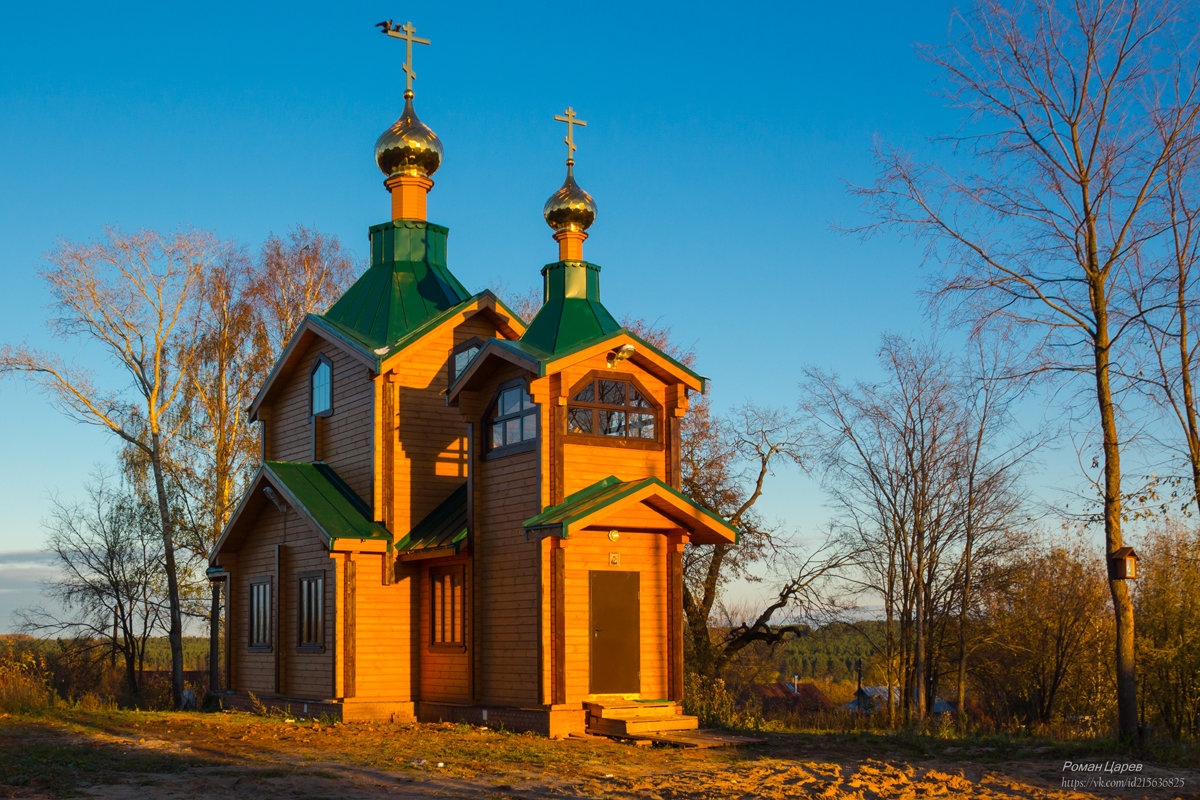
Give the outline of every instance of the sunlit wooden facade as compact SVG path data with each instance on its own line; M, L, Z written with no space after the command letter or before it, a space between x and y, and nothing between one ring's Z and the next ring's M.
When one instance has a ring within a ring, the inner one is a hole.
M263 464L212 555L210 576L223 584L226 598L226 682L233 704L250 697L353 719L463 719L561 735L584 728L584 702L599 697L682 699L681 558L684 544L733 541L736 531L679 493L679 424L704 379L616 323L599 300L599 268L581 260L582 227L558 234L561 260L544 267L545 305L528 326L490 292L469 293L446 267L446 230L424 220L424 196L417 212L409 199L392 203L395 220L371 228L372 266L328 312L305 319L249 410L262 429ZM412 194L413 184L391 175L388 188Z

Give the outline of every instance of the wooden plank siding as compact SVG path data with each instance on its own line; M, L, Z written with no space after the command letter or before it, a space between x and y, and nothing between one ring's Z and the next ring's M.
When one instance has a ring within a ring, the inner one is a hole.
M303 462L323 460L368 504L373 496L373 387L371 371L339 347L318 338L309 345L288 374L282 377L271 398L265 426L265 450L267 460ZM332 413L329 417L310 418L310 373L319 355L329 358L332 363ZM314 422L317 428L315 458L314 453Z
M644 698L665 698L668 691L668 611L670 600L666 578L668 574L668 541L666 536L656 533L621 532L617 542L610 541L605 531L582 531L567 540L560 554L563 559L563 672L565 676L564 701L570 703L582 701L590 694L591 621L590 617L589 570L639 571L640 665L639 693ZM619 565L609 565L609 555L619 554Z
M486 339L496 335L495 327L486 315L477 313L470 316L460 315L440 326L403 351L401 356L385 365L385 372L391 373L384 390L393 392L387 403L395 409L395 415L385 433L384 453L391 452L391 513L385 516L395 537L399 540L467 479L468 459L465 419L446 405L444 392L448 388L450 355L454 347L476 337ZM380 458L378 480L384 481L387 471Z
M334 675L335 651L338 641L336 626L337 566L319 535L307 520L292 508L285 514L267 502L251 522L255 535L246 537L236 557L236 570L231 571L232 629L231 663L235 690L326 700L335 694ZM323 574L324 647L318 650L298 647L299 630L298 583L300 575L319 571ZM249 650L249 582L260 578L271 578L272 639L270 651Z
M383 578L384 569L393 569L385 561L387 554L356 554L355 665L355 698L409 701L415 698L415 678L416 626L414 622L415 593L418 580L416 575L405 572L386 585Z
M475 427L475 466L472 489L474 514L472 550L475 565L473 589L475 670L474 675L476 700L489 704L527 706L542 702L539 609L541 598L539 582L541 560L538 540L526 538L522 522L540 512L540 452L532 450L487 458L487 415L499 384L529 375L513 365L498 367L478 392L465 393L459 407Z

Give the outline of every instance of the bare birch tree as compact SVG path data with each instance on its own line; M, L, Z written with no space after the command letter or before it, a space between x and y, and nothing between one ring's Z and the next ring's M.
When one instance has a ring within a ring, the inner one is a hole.
M323 311L342 294L354 279L354 270L337 237L329 236L303 226L295 226L285 238L273 234L264 242L256 269L253 288L261 324L260 333L266 339L258 344L262 351L276 357L308 313Z
M171 472L182 498L186 522L180 539L201 571L235 507L258 460L258 436L243 414L271 365L272 354L256 346L255 330L258 319L252 266L241 249L227 247L199 280L195 309L188 323L184 346L190 351L183 403L178 407L184 421L171 462ZM220 643L221 597L219 584L212 583L209 587L209 685L212 692L220 686Z
M961 168L918 163L893 149L876 150L882 174L874 187L861 190L883 225L925 239L949 267L936 295L977 329L993 325L1022 328L1032 339L1030 368L1089 377L1103 454L1102 494L1106 553L1122 547L1121 440L1114 388L1121 343L1133 315L1128 298L1132 263L1161 230L1151 211L1164 186L1170 159L1192 146L1197 116L1195 46L1173 39L1172 6L1113 0L1030 0L1013 4L984 0L947 50L925 50L949 82L949 100L968 114L967 131L953 140L965 162ZM1116 661L1119 731L1125 739L1137 734L1133 607L1126 581L1109 579L1116 620Z
M82 243L62 242L49 256L50 268L44 273L59 315L52 323L57 334L81 339L98 348L107 360L109 389L100 387L92 373L58 356L19 345L0 348L0 374L20 374L43 388L61 411L72 419L108 430L148 460L158 509L167 586L173 701L179 707L183 690L182 614L176 557L174 521L168 495L166 461L168 446L178 430L177 408L186 382L188 350L176 346L175 339L209 258L213 243L208 235L194 232L163 235L148 230L127 235L110 228L103 239Z

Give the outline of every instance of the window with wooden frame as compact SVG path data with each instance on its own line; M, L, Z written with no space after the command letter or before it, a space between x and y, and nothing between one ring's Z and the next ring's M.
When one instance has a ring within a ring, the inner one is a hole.
M323 626L324 618L323 571L300 575L298 582L298 645L302 648L324 648Z
M483 343L482 339L475 337L454 347L451 354L449 369L449 384L453 384L463 373L482 349Z
M648 392L631 376L619 376L606 372L594 372L574 387L569 395L567 415L567 433L572 436L589 437L600 443L620 443L630 446L653 448L660 443L660 408L651 400Z
M249 627L248 646L253 649L269 649L271 645L271 579L267 578L251 579L249 586Z
M332 414L332 362L325 355L319 355L310 374L310 415L314 417L328 416Z
M535 447L538 434L538 411L523 380L517 380L502 385L492 405L487 428L488 448L493 455L527 450Z
M465 646L464 628L465 624L465 570L462 564L444 567L430 568L431 600L431 645L461 648Z

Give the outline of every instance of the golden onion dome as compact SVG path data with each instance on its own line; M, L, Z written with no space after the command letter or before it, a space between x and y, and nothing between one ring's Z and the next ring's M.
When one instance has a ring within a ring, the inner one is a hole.
M570 230L575 231L586 231L595 220L597 211L596 205L591 196L577 185L573 177L573 162L567 161L567 175L562 186L547 200L542 212L548 225L556 231Z
M442 162L443 150L440 140L434 132L419 120L413 108L411 91L405 91L405 107L401 117L381 135L375 144L375 159L380 169L388 176L399 174L429 178L436 172Z

